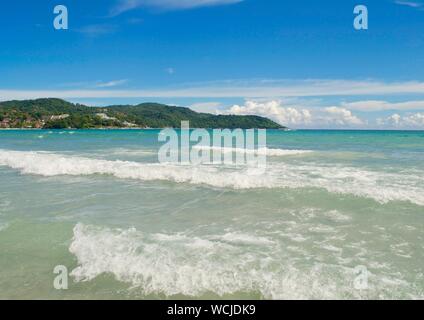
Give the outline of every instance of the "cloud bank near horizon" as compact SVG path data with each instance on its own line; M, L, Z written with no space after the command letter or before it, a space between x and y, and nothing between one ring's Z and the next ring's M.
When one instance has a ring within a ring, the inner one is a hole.
M54 97L66 99L85 98L259 98L304 97L359 96L397 95L406 94L424 95L424 82L417 81L399 82L362 81L342 80L321 80L271 80L243 81L233 80L204 83L193 85L183 85L159 89L104 90L100 89L96 90L79 89L67 90L37 90L15 89L0 89L0 100L21 99L29 99L47 97Z
M96 99L167 99L183 100L187 99L198 100L191 107L196 111L201 112L264 116L286 126L298 128L378 128L382 127L393 128L411 128L424 129L424 99L409 99L393 102L388 97L399 100L399 96L419 96L424 95L424 82L415 81L399 82L387 82L368 80L359 81L343 80L231 80L177 86L159 89L117 89L116 86L125 86L129 80L124 79L102 82L96 82L88 87L75 89L35 90L15 89L17 90L0 89L0 101L32 99L51 97L71 100ZM246 102L243 104L233 104L220 102L227 99L231 100L236 99ZM213 98L214 102L204 101ZM365 99L369 95L372 99ZM374 99L376 97L382 97L382 99Z
M282 125L294 128L336 128L367 129L371 128L380 129L386 128L391 129L424 129L424 112L410 113L403 115L396 113L384 118L377 117L371 121L367 119L363 119L350 110L340 106L319 107L314 108L286 106L283 101L279 100L263 101L257 101L247 100L244 105L234 105L228 109L216 112L219 114L246 115L259 115L270 119Z

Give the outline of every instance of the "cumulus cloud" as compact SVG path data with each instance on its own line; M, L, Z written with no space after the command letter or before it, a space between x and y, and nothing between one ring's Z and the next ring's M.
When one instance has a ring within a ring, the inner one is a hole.
M312 116L309 110L305 109L300 110L290 107L283 107L282 102L277 100L265 102L247 101L244 106L236 105L233 106L228 110L224 113L238 115L257 115L269 118L281 124L286 125L303 125L310 124Z
M398 114L394 114L390 116L389 116L385 121L379 122L383 124L386 123L390 125L397 126L400 124L402 117Z
M424 110L424 100L413 101L409 101L393 103L385 101L377 100L366 100L364 101L359 101L346 103L342 103L342 106L348 109L367 112L367 111L374 112L372 111L403 110Z
M313 128L324 127L358 127L362 126L366 123L360 119L349 110L338 107L316 108L312 109L292 107L293 106L284 106L282 101L278 100L264 101L246 101L244 105L235 105L224 112L225 114L246 115L256 115L265 117L273 120L282 125L296 127L309 127Z
M360 119L357 116L353 115L351 111L347 109L339 107L328 107L324 109L326 115L323 116L323 118L327 123L331 124L335 124L341 126L359 126L364 124L364 122Z
M403 121L405 122L407 126L419 127L423 128L424 126L424 113L418 113L414 114L403 117Z
M204 113L210 113L215 114L213 113L218 113L218 109L222 104L219 102L215 102L211 101L213 102L203 102L195 103L189 106L189 108L197 112Z
M397 128L424 129L424 113L418 113L408 114L401 116L399 113L395 113L386 118L381 118L377 119L377 123L381 126L385 126Z
M111 9L111 14L115 16L123 13L128 11L136 9L140 7L146 7L157 8L163 10L177 10L190 9L207 6L212 6L233 4L238 3L244 0L120 0L116 6Z

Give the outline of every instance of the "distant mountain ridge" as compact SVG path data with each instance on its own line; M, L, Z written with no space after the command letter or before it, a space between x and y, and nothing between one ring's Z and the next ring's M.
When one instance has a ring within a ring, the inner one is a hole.
M188 108L172 106L155 103L144 103L137 105L115 105L104 107L91 107L80 104L74 104L57 98L47 98L32 100L17 100L0 102L0 128L32 128L55 129L73 128L78 129L101 128L163 128L168 127L177 128L181 127L181 121L190 121L190 128L226 128L233 129L237 128L246 129L256 128L269 129L284 129L286 128L264 117L256 116L216 115L204 113L198 113Z

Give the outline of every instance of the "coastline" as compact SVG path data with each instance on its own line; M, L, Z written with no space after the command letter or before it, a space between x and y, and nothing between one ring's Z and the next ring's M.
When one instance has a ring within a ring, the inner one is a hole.
M125 131L136 130L156 130L173 129L178 130L182 128L165 127L159 128L144 128L140 127L124 128L117 127L115 128L71 128L57 129L29 128L0 128L0 131L63 131L65 130L69 131L96 130L121 130ZM228 129L226 128L202 128L192 127L194 128L190 128L190 130L201 129L211 130L216 129ZM298 129L267 129L265 130L282 131L295 131ZM259 130L264 128L249 128L252 129ZM320 129L311 129L314 130L322 130ZM242 129L245 130L250 130L248 129Z
M54 129L32 128L0 128L0 132L3 131L92 131L101 130L105 131L114 130L128 131L143 130L153 130L174 129L178 130L179 128L166 127L160 128L145 128L141 127L125 128L115 127L117 128L74 128ZM318 131L339 132L343 131L360 132L424 132L424 129L421 130L417 129L377 129L373 128L369 129L354 129L350 128L340 129L317 128L311 129L294 129L289 128L285 129L265 129L271 131L295 132L298 131L311 131L309 132ZM226 129L224 128L196 128L194 127L189 130L200 129L212 130L215 129ZM252 129L263 129L261 128L249 128ZM242 130L248 130L247 128Z

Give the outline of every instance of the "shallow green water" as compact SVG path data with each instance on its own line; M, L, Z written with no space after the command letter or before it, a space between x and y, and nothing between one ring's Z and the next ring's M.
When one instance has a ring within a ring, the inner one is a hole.
M268 157L267 171L261 176L250 176L241 168L226 167L180 166L157 164L158 130L80 131L0 131L0 298L70 299L113 298L119 299L208 298L309 299L424 298L424 132L318 131L268 132L268 148L280 150L280 155ZM69 269L69 290L55 290L53 268L62 264ZM368 288L359 290L354 285L358 275L355 271L359 265L368 269ZM311 151L293 154L286 150Z

